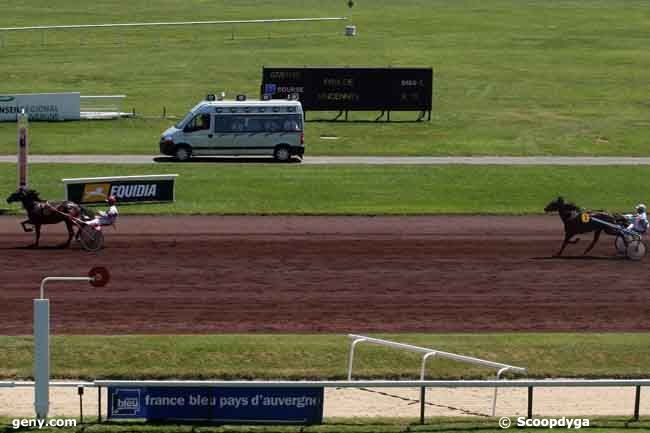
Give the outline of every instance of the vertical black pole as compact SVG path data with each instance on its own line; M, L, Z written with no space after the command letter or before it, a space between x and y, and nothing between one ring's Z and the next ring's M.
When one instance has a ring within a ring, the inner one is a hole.
M79 400L80 416L80 423L83 424L83 398L84 388L81 386L79 386L78 389Z
M424 422L425 415L425 408L426 388L421 386L420 391L420 424L424 425L425 421Z
M101 409L102 403L101 394L101 387L102 386L98 387L98 423L101 423L102 420L101 415Z
M639 416L640 398L641 386L637 384L636 389L635 402L634 415L634 419L639 422Z
M529 413L527 414L529 419L532 419L533 415L533 387L529 385L528 390L528 407L527 411Z

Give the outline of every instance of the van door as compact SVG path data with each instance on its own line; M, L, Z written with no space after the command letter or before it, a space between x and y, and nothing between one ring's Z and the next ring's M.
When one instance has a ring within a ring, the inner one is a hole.
M242 121L242 131L236 132L234 140L234 146L238 154L245 155L267 155L273 153L272 145L268 144L267 134L264 128L264 123L263 116L257 115L250 115L246 116L239 116Z
M215 122L214 133L215 133L214 144L212 151L216 154L222 155L233 154L233 149L235 136L235 132L237 129L237 121L234 115L221 115L217 114L214 118Z
M211 115L208 113L203 113L195 116L191 121L187 123L183 130L184 134L184 142L192 147L192 155L203 155L210 154L209 149L213 146L212 143L214 136L212 129Z

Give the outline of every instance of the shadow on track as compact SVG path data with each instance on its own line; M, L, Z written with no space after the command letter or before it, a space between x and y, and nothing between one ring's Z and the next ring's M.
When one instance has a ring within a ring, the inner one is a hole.
M625 260L625 257L621 256L546 256L544 257L532 257L531 260L542 260L575 261L616 261Z
M202 157L193 157L188 161L182 162L178 161L173 157L154 157L153 161L157 163L176 163L181 164L204 163L238 164L251 164L255 163L260 164L274 164L283 165L283 163L278 163L271 157ZM290 163L288 164L300 163L300 159L292 158L285 164Z

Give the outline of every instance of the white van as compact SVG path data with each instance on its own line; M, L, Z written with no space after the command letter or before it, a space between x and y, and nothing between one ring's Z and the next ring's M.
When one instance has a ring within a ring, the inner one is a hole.
M303 131L304 117L300 102L295 100L239 101L201 101L177 124L163 132L160 141L160 152L165 155L173 156L180 161L187 161L193 156L218 155L271 155L278 161L289 161L293 155L303 158L304 150L304 135Z

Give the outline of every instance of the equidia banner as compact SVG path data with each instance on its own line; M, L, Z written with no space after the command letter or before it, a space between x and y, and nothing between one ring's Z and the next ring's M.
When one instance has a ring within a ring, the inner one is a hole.
M132 176L110 177L62 179L65 185L65 196L67 200L82 204L103 203L109 195L114 195L119 203L164 202L175 200L175 179L177 174L162 175Z
M243 423L316 424L322 422L324 393L322 387L266 388L193 387L108 387L108 417L116 419L133 418L143 418L153 420L206 420L219 423Z
M10 121L15 122L19 113L24 109L30 121L34 121L43 120L47 121L70 120L80 120L80 93L75 92L73 93L53 93L0 95L0 122L5 121Z

